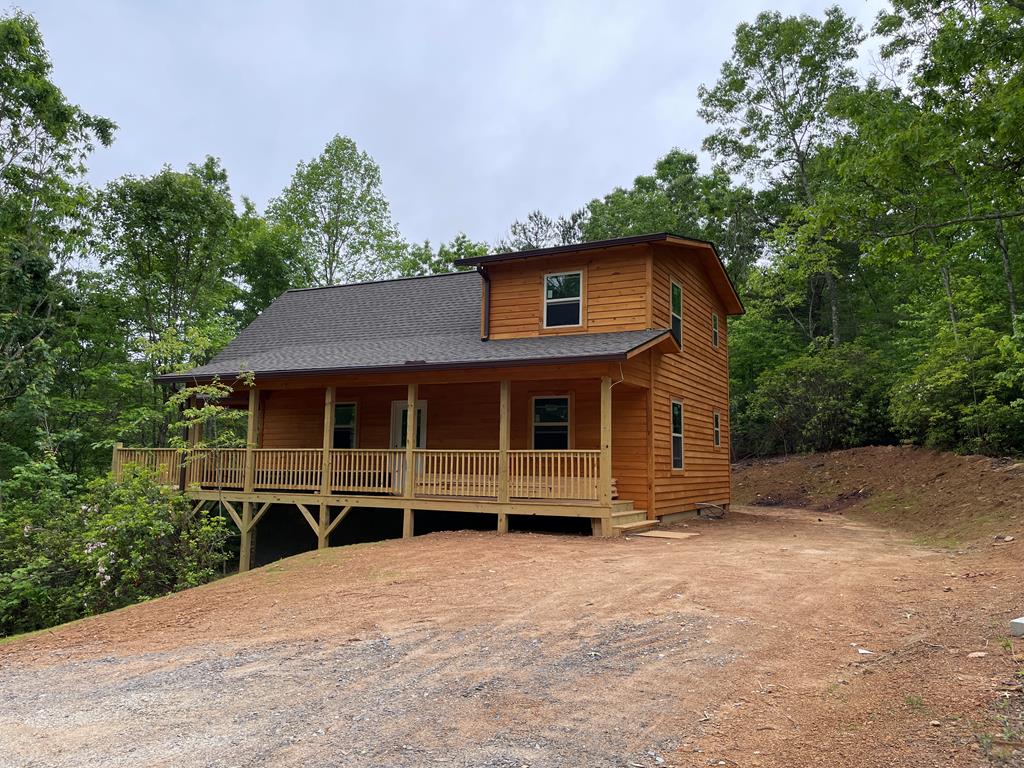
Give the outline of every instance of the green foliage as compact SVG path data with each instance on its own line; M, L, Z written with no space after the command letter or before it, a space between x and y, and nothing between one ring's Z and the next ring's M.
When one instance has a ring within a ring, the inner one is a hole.
M105 611L207 582L215 577L226 556L224 547L229 535L224 518L204 512L191 513L192 504L182 493L157 484L149 471L131 466L118 483L108 476L91 481L81 499L84 525L81 547L71 553L73 565L83 578L78 586L85 609L90 612Z
M51 456L19 466L3 485L0 500L0 635L28 631L143 600L210 581L224 562L228 530L223 518L205 512L191 513L191 503L180 493L157 484L149 471L129 466L122 483L103 476L80 488L75 477L61 471Z
M942 449L957 449L996 454L1019 452L1024 431L1024 350L1019 339L1008 336L999 337L992 329L978 327L957 336L945 332L923 361L906 375L895 387L891 406L893 423L898 433L906 439Z
M733 421L734 450L739 455L826 451L891 440L887 417L889 374L877 356L848 342L838 347L825 346L798 356L765 371L758 377L753 391L741 402Z
M390 207L382 192L380 169L368 154L359 150L351 139L338 135L329 142L320 156L307 163L300 161L288 187L270 204L268 212L271 221L297 232L301 245L299 268L303 286L319 286L380 278L390 273L402 250L401 240L391 218Z
M487 244L473 242L463 233L459 233L453 240L446 244L442 244L435 253L428 239L420 245L411 245L406 247L396 266L399 274L405 277L447 273L461 269L454 263L460 259L486 255L489 251Z

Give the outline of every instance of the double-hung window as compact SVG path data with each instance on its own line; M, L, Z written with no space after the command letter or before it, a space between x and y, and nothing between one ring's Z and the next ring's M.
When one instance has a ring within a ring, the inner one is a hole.
M719 317L717 313L712 313L711 335L713 347L717 348L719 345Z
M544 275L544 328L576 326L582 325L582 272L577 271Z
M335 404L335 418L332 448L341 449L356 448L356 404L352 402Z
M569 448L570 420L569 396L545 396L533 398L532 419L532 436L533 448L537 450L561 450Z
M673 280L670 289L671 327L672 334L678 344L682 345L682 288L680 284Z
M715 447L721 447L721 418L719 412L715 411L713 414L713 439Z
M673 400L671 403L671 433L672 469L681 471L684 467L683 419L683 406L682 402Z

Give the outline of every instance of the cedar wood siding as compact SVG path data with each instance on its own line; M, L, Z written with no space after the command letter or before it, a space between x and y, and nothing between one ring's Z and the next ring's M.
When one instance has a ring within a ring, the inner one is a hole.
M260 443L263 447L318 448L322 440L323 386L336 385L336 402L357 402L357 446L363 448L384 448L389 446L391 401L406 399L406 381L420 382L418 398L427 401L427 447L433 449L498 449L498 383L482 378L511 378L511 449L530 449L531 396L569 394L571 411L570 445L577 449L599 448L599 376L608 374L613 380L612 464L619 498L633 501L636 507L652 516L693 509L696 502L728 502L730 498L728 358L726 309L695 254L685 247L651 244L605 250L595 254L546 257L488 265L491 282L490 337L496 339L563 333L618 331L671 327L669 281L674 276L683 289L683 348L681 354L647 351L622 364L591 364L372 376L326 377L268 384L261 401ZM583 327L550 330L542 328L544 274L577 270L583 271ZM670 401L680 399L684 408L684 471L671 470ZM712 412L720 412L722 445L714 448ZM719 314L719 347L711 345L711 312Z
M427 402L427 449L498 449L499 385L495 382L430 384L420 385L417 398ZM511 383L510 447L514 450L531 448L531 401L534 396L568 395L570 400L570 443L572 448L598 450L600 433L600 386L597 378L547 381L515 381ZM620 498L633 500L637 509L644 509L647 495L646 470L646 433L646 396L643 390L619 384L613 390L613 466ZM261 403L260 446L266 448L319 448L322 440L324 389L272 389L263 393ZM390 443L391 401L406 399L406 386L346 387L338 383L335 402L357 402L357 448L386 448Z
M645 248L632 247L607 250L596 254L544 257L487 265L487 271L491 278L490 338L497 339L584 332L595 333L645 329L649 327L647 320L648 277L646 270ZM548 329L543 329L543 275L551 273L567 272L582 270L583 288L582 326Z
M654 481L655 513L659 515L693 509L696 502L728 502L731 496L730 483L729 402L727 320L723 304L697 260L684 249L655 245L653 260L652 316L655 327L670 327L670 281L673 277L681 284L683 297L682 329L683 347L681 354L648 354L653 362ZM671 469L670 404L673 399L682 400L684 415L684 470L680 472ZM716 410L720 413L721 447L714 448L712 414ZM711 312L719 315L719 347L713 347L711 341Z

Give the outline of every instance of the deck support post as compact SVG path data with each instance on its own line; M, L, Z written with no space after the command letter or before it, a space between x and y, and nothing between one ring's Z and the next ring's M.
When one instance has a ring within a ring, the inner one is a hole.
M255 450L258 439L257 431L258 423L259 391L255 388L250 388L249 394L244 479L244 492L249 493L253 492L255 476ZM239 572L249 571L251 560L252 538L252 506L250 501L244 501L240 530L240 543Z
M610 376L601 377L600 399L600 447L599 470L599 500L602 505L610 507L612 502L612 384Z
M415 483L415 456L414 452L417 441L417 420L416 416L417 406L417 384L409 383L407 391L407 411L406 430L405 461L404 496L411 499L414 495ZM411 515L411 511L407 510L407 514Z
M402 535L403 539L408 539L413 537L414 533L414 511L410 508L403 508L403 531Z
M251 564L252 536L252 503L248 501L244 501L242 507L242 512L240 530L241 534L240 538L239 573L249 571Z
M333 446L333 437L335 422L335 390L334 386L328 386L325 390L320 491L322 496L330 495L332 486L331 469L331 450ZM329 506L323 502L319 507L318 550L328 547L330 515Z
M499 424L498 486L498 502L508 503L510 497L509 486L510 408L510 381L503 378L500 382ZM499 530L501 528L499 516Z

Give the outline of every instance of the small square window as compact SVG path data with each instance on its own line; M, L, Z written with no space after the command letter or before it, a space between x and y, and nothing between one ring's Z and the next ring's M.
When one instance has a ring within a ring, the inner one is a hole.
M550 274L545 276L544 313L544 327L549 328L554 327L581 326L582 294L582 272L568 272L566 273Z
M672 401L671 406L671 434L672 468L680 470L684 468L683 418L683 406L681 402L677 401Z

